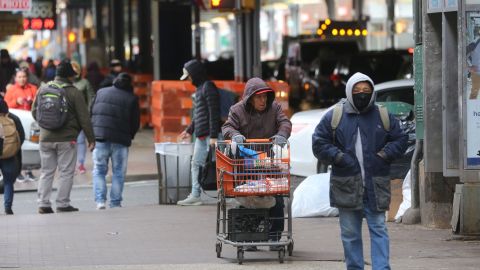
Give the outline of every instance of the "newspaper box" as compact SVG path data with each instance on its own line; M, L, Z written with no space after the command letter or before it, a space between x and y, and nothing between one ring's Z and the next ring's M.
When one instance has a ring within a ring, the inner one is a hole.
M157 163L159 186L159 204L175 204L180 199L186 198L191 191L191 176L190 172L191 164L191 159L193 152L193 144L189 143L155 143L155 148Z

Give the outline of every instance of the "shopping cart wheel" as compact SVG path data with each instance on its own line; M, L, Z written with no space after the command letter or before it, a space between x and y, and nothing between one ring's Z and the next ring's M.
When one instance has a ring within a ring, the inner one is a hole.
M292 256L294 245L293 239L292 241L289 245L288 243L287 249L289 257L290 256Z
M222 246L223 245L219 242L216 243L216 248L217 258L220 258L221 256Z
M281 247L281 249L279 249L278 253L279 261L280 263L284 263L285 251L284 247Z
M238 247L237 250L237 256L238 264L241 264L239 265L243 264L244 256L244 251L242 247Z

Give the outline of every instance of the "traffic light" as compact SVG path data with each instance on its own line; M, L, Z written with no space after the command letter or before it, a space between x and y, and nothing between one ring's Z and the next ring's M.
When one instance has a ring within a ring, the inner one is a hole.
M366 28L366 21L335 21L328 19L319 22L319 26L316 33L320 36L325 37L340 37L338 38L347 37L364 37L368 35L368 32Z
M210 0L210 5L211 9L227 10L231 10L235 9L236 5L236 0Z

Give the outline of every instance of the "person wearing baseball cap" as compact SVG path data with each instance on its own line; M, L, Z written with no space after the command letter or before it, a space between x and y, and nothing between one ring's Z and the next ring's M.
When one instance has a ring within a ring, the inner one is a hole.
M194 59L185 63L183 69L183 73L179 80L189 80L196 87L195 98L194 116L190 125L178 137L183 140L190 138L193 134L196 137L191 169L192 181L192 190L190 195L185 199L177 202L178 205L188 206L199 205L203 204L200 198L201 187L198 181L200 169L205 163L209 149L209 145L214 145L220 132L220 99L219 92L215 84L207 79L207 75L205 67L200 61Z

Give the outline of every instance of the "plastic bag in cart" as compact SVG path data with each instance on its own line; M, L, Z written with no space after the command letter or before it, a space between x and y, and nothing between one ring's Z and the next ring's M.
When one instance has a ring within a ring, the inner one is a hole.
M263 208L270 208L274 206L276 202L275 198L272 196L248 196L246 197L237 197L235 198L238 203L242 206L246 208L254 209Z
M329 193L330 173L324 173L320 174L314 175L308 177L295 189L292 204L292 217L314 217L318 216L329 217L338 216L338 209L330 206Z

